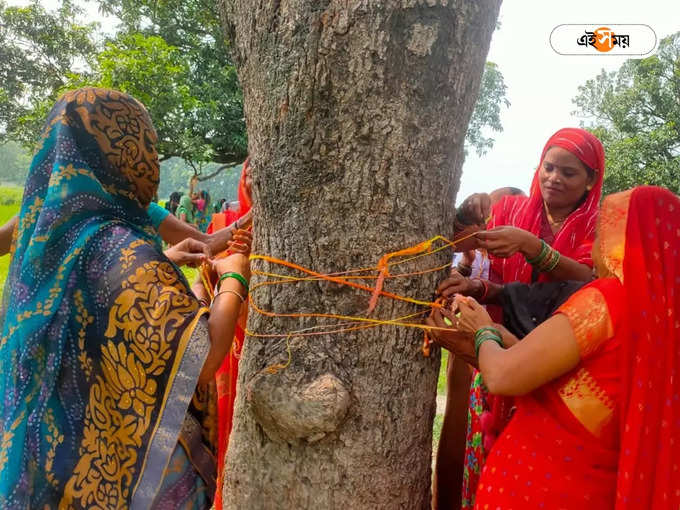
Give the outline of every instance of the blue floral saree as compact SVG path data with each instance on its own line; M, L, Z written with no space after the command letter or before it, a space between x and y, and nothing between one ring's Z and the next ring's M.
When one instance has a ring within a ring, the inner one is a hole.
M179 269L164 256L146 209L157 188L159 172L155 133L145 108L133 98L115 91L90 88L67 93L59 100L47 118L42 140L30 168L14 240L10 269L4 293L0 331L0 393L4 398L0 419L0 508L172 508L209 506L212 495L209 439L204 424L210 420L207 401L195 387L209 347L205 309L200 306Z

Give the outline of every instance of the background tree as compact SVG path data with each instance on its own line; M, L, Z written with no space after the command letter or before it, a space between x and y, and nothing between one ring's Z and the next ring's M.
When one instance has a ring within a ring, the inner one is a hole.
M451 0L447 2L400 2L373 0L358 2L253 2L249 0L224 0L223 7L244 93L250 152L253 156L255 251L295 262L325 273L375 265L381 255L449 232L463 157L465 133L479 88L485 58L501 1L497 0ZM239 387L224 486L225 508L390 508L424 509L430 507L431 443L439 352L427 359L421 354L422 333L404 328L382 327L311 337L291 335L287 340L249 337L239 365ZM365 315L368 295L320 282L305 283L262 287L250 297L256 305L279 313L310 312ZM251 313L247 329L262 334L279 334L319 325L318 320L273 318ZM404 279L388 279L388 291L429 299L441 272ZM374 316L398 317L424 310L411 304L381 298ZM399 272L446 264L449 254L443 252L399 267ZM275 363L286 364L288 343L291 364L273 374L266 368ZM255 264L257 268L282 270Z
M97 46L95 35L97 24L76 21L83 12L69 2L64 2L56 11L47 11L37 1L24 7L8 7L6 3L0 0L0 144L10 139L30 145L35 143L48 109L54 102L57 93L78 75L82 78L91 67Z
M503 129L500 117L502 107L509 107L510 103L506 96L507 89L502 73L494 62L486 62L483 74L478 98L467 129L466 138L466 145L475 149L479 156L486 154L493 146L495 139L488 135L489 131L502 133Z
M605 194L644 184L659 185L667 187L676 193L680 192L680 32L662 39L656 54L648 58L627 60L618 71L602 73L579 88L579 93L574 102L578 108L576 113L589 119L587 126L601 138L605 147L607 161L604 188Z
M8 7L0 0L0 142L11 139L31 148L37 139L44 117L58 95L65 89L86 85L113 87L127 92L141 99L149 109L158 131L160 142L159 150L164 160L176 157L182 158L191 172L206 180L242 161L246 157L247 141L243 116L242 94L229 53L229 41L223 36L214 0L99 0L98 4L106 15L107 33L98 23L84 23L83 2L64 2L57 11L46 11L37 0L26 7ZM502 76L496 66L490 63L486 67L478 102L470 123L467 144L481 155L494 143L488 132L501 130L499 114L502 105L507 104ZM175 166L163 165L165 176ZM206 186L216 182L213 178Z

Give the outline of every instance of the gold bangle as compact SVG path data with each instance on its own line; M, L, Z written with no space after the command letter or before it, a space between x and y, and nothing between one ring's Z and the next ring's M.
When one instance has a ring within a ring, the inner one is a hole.
M232 294L236 296L240 299L241 303L245 303L245 298L240 294L237 291L229 289L225 289L227 290L222 290L215 294L211 303L211 308L214 303L216 299L219 295L228 293Z

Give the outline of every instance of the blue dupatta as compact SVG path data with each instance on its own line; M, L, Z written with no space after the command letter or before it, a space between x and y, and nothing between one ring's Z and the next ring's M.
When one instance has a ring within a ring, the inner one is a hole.
M154 147L156 136L145 108L133 98L115 91L89 88L68 93L59 100L48 117L40 147L33 160L25 188L4 296L0 343L0 394L5 397L0 417L0 508L149 508L157 494L186 417L209 345L204 313L180 271L162 253L159 240L145 209L158 188L158 158Z

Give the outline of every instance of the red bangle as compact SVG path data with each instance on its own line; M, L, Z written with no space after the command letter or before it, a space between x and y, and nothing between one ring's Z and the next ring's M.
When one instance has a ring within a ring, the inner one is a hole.
M484 301L488 294L489 290L488 282L486 280L479 278L474 278L474 280L476 280L480 281L483 287L483 293L481 297L480 295L479 301Z

